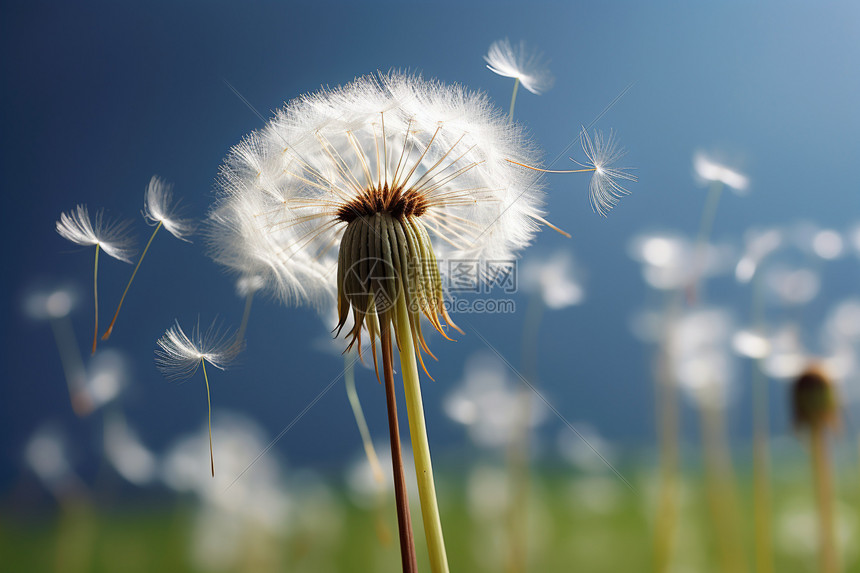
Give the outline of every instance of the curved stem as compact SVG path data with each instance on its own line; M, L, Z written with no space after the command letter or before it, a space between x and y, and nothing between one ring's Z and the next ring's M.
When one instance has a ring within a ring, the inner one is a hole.
M137 272L156 234L162 226L162 222L159 221L154 230L146 245L126 287L120 300L114 316L108 328L102 337L102 340L108 340L111 334L123 303Z
M513 90L512 95L509 113L509 121L512 122L513 120L514 109L517 95L518 89L520 82L519 78L515 78L515 82Z
M396 405L396 398L394 386L393 359L393 352L390 331L391 325L387 318L380 322L380 331L382 347L384 376L391 446L392 462L402 563L403 572L417 572L417 564L414 545L414 541L403 464Z
M402 293L397 297L396 310L396 333L398 337L402 374L406 396L408 419L413 450L422 515L432 573L448 573L448 564L436 493L419 380L415 349L405 297Z
M377 483L381 483L384 479L382 470L372 440L356 389L355 384L355 371L354 366L355 360L351 358L348 354L344 354L345 370L345 383L347 395L360 433L364 448L374 479Z
M94 296L95 306L94 333L91 353L95 354L97 345L98 319L98 265L100 245L96 243L95 248L94 278Z
M205 360L201 359L201 363L204 377L207 394L208 414L209 443L210 449L210 456L211 474L214 479L214 458L212 440L211 417L211 398L208 378L205 367Z
M689 294L693 300L700 296L700 278L705 269L705 257L707 253L706 248L709 242L719 203L723 188L723 184L715 181L710 185L703 210L698 233L695 249L695 267Z

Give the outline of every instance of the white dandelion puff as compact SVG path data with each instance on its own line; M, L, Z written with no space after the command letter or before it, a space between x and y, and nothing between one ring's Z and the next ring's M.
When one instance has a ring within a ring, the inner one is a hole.
M160 371L170 380L183 380L193 376L198 368L202 369L207 392L210 447L210 459L212 476L214 477L214 456L212 450L211 427L211 397L208 377L205 367L207 363L223 371L231 363L241 349L231 332L219 329L214 322L205 332L201 331L199 324L194 328L190 337L184 331L177 320L157 342L156 363Z
M154 175L151 179L146 189L143 214L148 223L153 226L160 224L175 237L181 240L188 241L187 237L194 232L194 225L191 220L180 218L177 212L180 203L173 200L172 185Z
M163 227L175 237L186 242L190 242L187 238L194 230L194 225L190 220L178 218L176 214L178 203L173 201L172 186L156 176L152 176L145 193L143 215L147 223L155 227L134 269L120 300L110 325L102 336L102 340L109 340L120 311L134 279L158 231Z
M83 246L96 246L93 277L95 306L94 333L91 353L95 354L97 345L98 321L98 268L99 252L103 251L111 257L130 263L134 253L133 242L128 229L130 223L127 221L105 220L103 209L97 212L92 222L86 206L79 204L74 211L67 213L61 213L60 218L56 224L56 229L61 236L70 241Z
M66 239L81 246L96 246L110 256L124 262L131 263L135 253L134 241L129 232L130 221L106 220L103 210L97 211L94 220L90 219L86 205L78 205L75 210L61 214L56 224L57 232Z
M548 61L542 52L530 47L523 40L514 45L507 38L493 42L484 58L487 63L487 68L493 72L504 77L515 78L525 89L534 94L539 95L551 89L554 83L554 78L548 68Z

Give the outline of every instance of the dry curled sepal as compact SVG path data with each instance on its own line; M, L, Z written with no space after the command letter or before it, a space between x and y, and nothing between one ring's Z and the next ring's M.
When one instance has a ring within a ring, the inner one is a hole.
M74 210L61 213L60 217L56 224L56 230L64 238L76 244L83 246L97 246L108 255L124 262L131 263L136 251L134 247L134 240L130 232L130 221L111 219L106 217L103 210L99 209L91 220L86 204L78 204Z
M194 233L195 226L192 220L179 217L180 206L179 201L174 199L172 190L173 186L157 176L152 176L145 193L143 216L150 225L160 224L175 237L186 242L190 242L187 237Z
M203 361L223 371L228 365L234 361L243 348L242 344L237 344L233 331L221 328L214 322L203 332L198 323L192 331L190 337L186 334L177 320L157 342L156 357L156 366L169 380L184 380L194 375Z

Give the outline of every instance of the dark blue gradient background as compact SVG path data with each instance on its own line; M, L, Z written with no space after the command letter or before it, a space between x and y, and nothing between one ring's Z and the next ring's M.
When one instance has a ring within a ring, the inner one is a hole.
M81 202L134 220L141 244L150 231L139 217L145 185L153 173L170 180L194 217L202 219L211 201L216 171L228 148L262 123L225 84L227 80L266 117L285 101L324 85L336 86L375 70L404 69L487 92L503 109L508 105L512 82L488 72L482 59L490 43L505 36L539 46L550 58L557 85L540 98L521 90L516 115L552 159L631 82L633 87L597 124L618 131L641 180L607 220L590 212L585 175L550 179L548 203L552 221L573 233L570 241L550 231L542 233L531 253L568 247L587 271L587 304L546 314L540 340L541 382L549 398L570 421L587 421L611 439L638 448L654 444L651 353L628 334L628 318L647 298L637 265L625 254L629 238L642 230L669 229L695 234L705 194L692 180L691 155L696 148L722 147L743 156L755 189L747 199L725 194L713 236L737 241L751 225L787 223L806 218L842 230L857 220L860 203L857 163L860 152L860 8L855 4L722 3L711 5L660 2L511 4L395 3L372 5L325 3L291 6L272 3L4 3L0 23L2 50L2 281L3 351L0 408L0 488L10 486L22 472L22 448L29 434L45 420L54 420L69 432L83 468L90 464L100 422L73 416L50 328L25 317L21 303L33 286L65 283L77 285L81 300L72 317L82 349L92 335L92 249L77 249L58 236L53 226L60 213ZM147 256L108 346L126 351L134 366L133 381L121 403L146 444L161 452L176 435L198 428L205 419L205 393L200 379L178 385L165 381L152 364L155 342L176 317L186 324L215 317L237 326L243 309L230 278L206 256L202 238L190 245L161 234ZM312 341L327 334L314 313L259 298L252 311L247 348L237 368L211 374L214 408L245 411L275 435L341 371L342 362L315 350ZM423 385L434 453L456 460L466 441L465 433L442 415L441 400L461 378L466 358L484 347L474 328L518 365L525 298L520 295L518 314L465 316L466 335L453 344L434 337L430 343L441 361L430 366L436 380ZM335 469L359 450L358 436L342 386L335 386L276 446L289 461ZM132 268L104 257L99 274L104 325ZM360 370L359 388L374 435L385 437L384 393L368 371ZM808 312L813 316L833 300L858 289L857 258L824 277L825 298ZM727 280L711 285L713 298L745 311L747 295ZM747 435L748 405L731 413L733 433ZM552 437L562 426L555 419L543 430ZM784 414L777 414L773 425L785 429Z

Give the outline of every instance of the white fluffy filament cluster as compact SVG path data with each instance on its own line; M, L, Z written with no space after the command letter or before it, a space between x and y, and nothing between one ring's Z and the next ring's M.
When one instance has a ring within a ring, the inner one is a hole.
M190 337L183 331L178 321L157 341L156 358L156 365L168 379L175 380L184 380L194 375L203 360L219 369L224 370L236 357L241 349L230 332L218 329L215 323L205 331L201 331L199 324L194 328Z
M83 205L77 205L76 209L68 213L61 213L60 218L56 224L56 229L61 236L74 243L84 246L99 246L102 251L114 258L131 264L135 252L134 241L129 232L130 223L128 221L106 220L102 209L97 211L94 220L90 219L87 207Z
M542 220L540 208L542 193L537 172L513 164L537 165L537 152L518 126L512 124L482 95L418 77L395 74L360 77L348 85L304 96L290 102L263 128L249 135L229 152L219 176L220 198L211 212L209 234L214 259L242 275L259 274L286 301L321 303L334 294L338 250L350 211L372 190L396 187L420 197L420 220L429 232L437 259L508 261L531 240Z
M172 185L153 175L146 189L143 214L148 223L153 226L159 223L171 234L178 239L191 242L186 238L194 232L194 226L191 220L179 218L177 214L179 203L173 200Z

